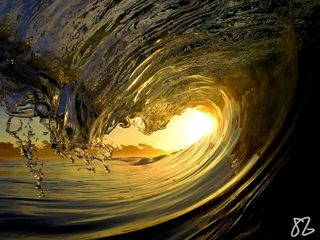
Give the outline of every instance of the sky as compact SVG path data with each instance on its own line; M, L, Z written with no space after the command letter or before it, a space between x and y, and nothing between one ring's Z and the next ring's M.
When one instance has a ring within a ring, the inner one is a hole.
M132 126L128 128L124 128L118 127L108 135L105 136L104 140L116 148L115 153L116 156L126 156L131 155L140 157L144 155L149 156L159 155L183 149L198 141L201 137L215 130L217 126L216 120L208 115L195 109L188 109L179 116L174 116L167 125L166 129L158 131L148 136L138 131L136 127ZM8 117L1 108L0 113L0 143L11 143L14 145L0 145L0 148L9 148L16 147L16 140L5 131ZM49 135L44 136L43 133L47 131L39 122L37 118L30 123L36 135L39 139L37 144L46 149L50 149L49 144ZM6 149L0 149L0 155L9 155ZM17 128L17 120L15 120L15 126L11 126L13 131ZM13 154L17 151L15 148Z
M136 145L140 143L150 145L156 148L161 149L167 151L175 151L183 149L191 145L199 140L203 135L212 130L216 129L216 120L204 113L194 109L187 109L185 112L178 116L178 115L173 117L164 130L160 130L148 136L138 131L138 129L134 127L131 127L127 129L118 127L108 135L105 136L105 140L113 145L117 146L122 145Z
M6 142L15 143L16 141L13 137L6 132L6 124L9 116L5 113L1 107L0 108L0 142ZM40 141L40 142L45 140L48 141L49 141L49 136L44 136L43 133L47 131L44 126L41 125L38 118L35 118L31 123L33 130L38 137L39 135ZM16 128L14 127L18 127L18 122L16 118L14 119L12 123L13 126L12 126L11 130L15 130ZM22 121L26 121L28 120L22 119Z

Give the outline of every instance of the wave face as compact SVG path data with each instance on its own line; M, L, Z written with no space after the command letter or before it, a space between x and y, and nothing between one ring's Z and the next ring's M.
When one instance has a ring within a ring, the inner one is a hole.
M117 126L127 127L133 124L144 134L150 134L164 128L174 115L179 115L189 108L195 108L217 118L218 130L192 146L135 171L136 166L124 166L117 171L127 172L130 180L124 182L125 174L114 175L108 183L109 176L105 175L105 184L112 184L115 189L132 189L130 196L116 199L118 193L114 189L100 194L107 196L108 205L100 217L88 219L81 224L97 224L90 237L97 231L99 238L138 231L174 221L175 227L158 232L158 238L179 239L199 236L209 227L211 236L217 238L233 225L241 214L235 214L238 208L245 205L270 179L273 172L265 170L270 164L276 167L274 157L281 143L275 148L274 144L288 114L296 86L296 42L291 22L288 16L288 6L282 2L260 1L249 3L239 3L235 1L187 1L183 0L105 1L22 1L6 1L0 4L0 87L1 106L11 117L39 117L50 131L52 147L62 155L90 158L86 152L90 148L103 149L101 159L111 155L111 147L101 143L101 139ZM101 227L106 219L111 222L122 219L119 223Z

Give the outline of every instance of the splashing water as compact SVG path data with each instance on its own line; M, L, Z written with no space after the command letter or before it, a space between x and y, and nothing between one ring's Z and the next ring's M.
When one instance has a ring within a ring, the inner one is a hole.
M265 169L271 165L278 166L273 158L288 136L277 138L290 109L296 86L296 38L290 14L290 4L282 1L253 1L249 3L233 1L126 1L33 1L3 2L0 7L0 98L2 107L9 116L7 132L18 140L22 154L27 160L31 174L36 178L40 196L45 196L41 184L43 173L37 163L35 146L32 142L33 131L29 128L26 140L18 136L23 124L16 130L10 130L12 117L29 118L38 117L50 134L50 142L53 149L61 157L73 159L84 159L88 170L94 172L93 162L101 162L106 172L110 171L106 163L111 164L113 147L108 140L108 135L118 126L125 128L135 126L140 132L149 135L165 128L173 117L182 114L188 109L196 109L209 115L216 120L216 130L202 138L192 146L164 157L145 168L131 165L114 166L114 175L106 175L104 181L118 189L132 189L132 195L117 199L118 190L106 191L108 205L105 215L91 217L85 223L102 223L122 220L118 223L84 236L89 238L98 233L102 237L117 235L143 229L173 220L209 203L210 209L206 216L184 221L175 230L168 233L173 238L197 237L201 229L217 224L210 236L219 237L239 219L235 216L232 221L222 218L236 212L237 206L246 203L265 186L273 174ZM260 175L264 176L259 183L254 181Z
M21 120L19 120L19 125L18 129L14 130L11 130L11 126L12 118L10 116L7 122L6 132L8 133L16 139L20 147L20 151L22 156L24 156L27 160L27 166L29 169L30 173L36 180L36 189L39 190L39 198L45 197L45 194L41 185L44 175L42 171L41 167L42 166L38 167L38 160L36 156L37 149L33 143L32 144L32 139L34 136L34 134L29 121L25 127L29 130L27 130L27 135L25 140L22 139L18 134L22 129L23 128L23 124ZM28 120L32 122L32 119Z

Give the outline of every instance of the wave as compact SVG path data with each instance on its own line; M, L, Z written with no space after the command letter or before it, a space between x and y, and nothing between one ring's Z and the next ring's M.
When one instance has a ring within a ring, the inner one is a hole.
M286 137L279 138L279 133L289 112L297 83L297 58L296 41L288 6L264 1L248 3L238 3L234 1L81 1L17 1L0 4L0 86L1 105L10 117L39 117L50 132L51 144L57 153L66 157L83 158L88 162L101 161L107 169L107 162L112 156L112 146L101 141L118 126L126 128L133 125L145 134L151 134L166 127L172 118L191 108L204 112L217 119L217 130L188 148L149 164L147 172L130 173L137 189L133 199L114 200L117 206L113 206L111 196L109 218L126 217L130 220L103 231L102 237L117 235L147 228L176 219L209 206L210 211L199 212L190 219L183 219L169 235L173 238L197 236L213 225L218 226L209 233L217 238L233 225L241 214L235 214L241 206L245 206L271 179L277 165L274 158ZM32 143L21 140L21 144L29 151ZM121 189L133 187L119 180Z

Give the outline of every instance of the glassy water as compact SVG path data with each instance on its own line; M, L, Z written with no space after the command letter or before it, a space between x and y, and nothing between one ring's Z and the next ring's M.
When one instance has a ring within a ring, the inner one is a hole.
M239 211L265 187L285 158L285 154L278 154L290 135L296 121L287 116L296 110L298 104L291 105L296 98L298 49L304 41L297 35L303 27L302 4L295 10L291 1L186 1L182 0L156 1L45 1L31 0L27 1L1 1L0 7L0 99L2 108L10 116L6 130L16 139L40 190L44 188L49 194L45 199L34 200L30 177L20 161L1 161L1 189L7 189L1 192L1 235L14 238L31 237L86 239L112 236L138 231L147 231L156 226L163 226L155 232L156 239L183 239L202 236L204 228L211 238L217 238L234 225L241 216ZM112 144L101 141L118 126L125 128L134 126L147 135L165 128L173 116L179 115L189 108L197 109L214 117L217 121L217 130L190 147L148 164L134 165L127 161L111 160ZM49 133L51 146L57 154L70 159L84 159L88 169L97 162L103 165L101 171L91 174L85 169L79 171L67 161L44 161L43 171L38 169L31 126L25 138L20 136L20 128L12 131L11 120L18 118L32 118L38 117ZM316 5L309 2L305 7L311 9Z
M113 171L107 175L101 168L94 173L87 171L84 164L59 160L45 161L43 169L45 173L45 181L42 186L48 194L45 199L36 199L37 192L34 188L34 183L29 174L23 160L4 160L0 162L1 169L0 173L1 177L0 185L1 189L0 198L0 205L1 239L23 239L27 236L36 239L62 239L67 236L73 239L82 239L95 238L117 234L153 224L149 221L157 221L168 213L164 211L163 204L167 208L174 208L176 203L170 199L169 204L161 203L157 200L161 195L161 191L169 191L172 186L171 182L175 181L175 178L167 179L167 185L162 186L164 190L155 187L148 189L162 176L150 165L132 167L127 161L113 161L109 164ZM157 217L146 222L144 215L153 212L152 216ZM149 206L157 202L158 208Z

